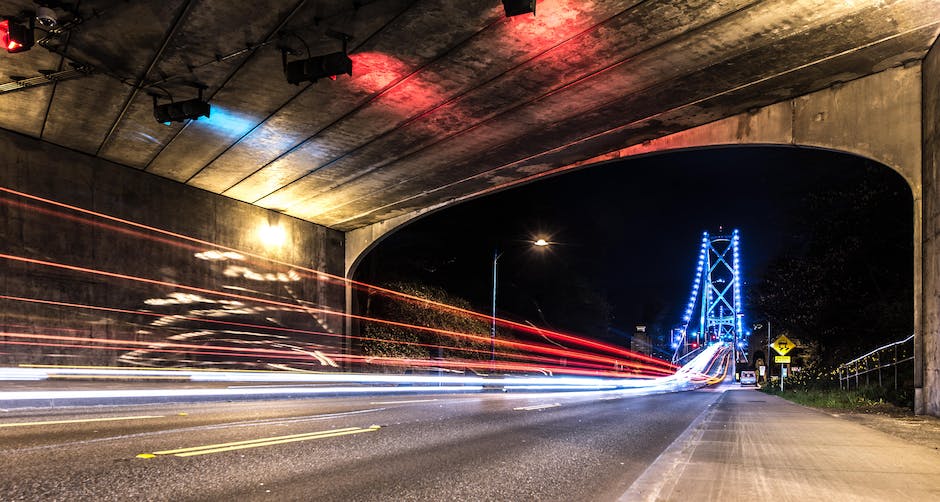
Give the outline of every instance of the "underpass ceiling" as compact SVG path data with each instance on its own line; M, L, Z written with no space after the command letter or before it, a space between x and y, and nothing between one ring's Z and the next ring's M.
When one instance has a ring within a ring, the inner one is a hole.
M38 46L22 54L0 54L0 84L81 63L95 67L92 75L0 94L0 127L340 230L350 230L436 204L494 190L518 180L637 143L921 59L940 32L940 0L544 0L538 2L537 14L505 19L499 0L326 0L314 1L238 0L82 1L77 4L83 22L54 40L50 51ZM341 43L325 34L328 29L352 34L353 75L293 86L283 77L279 45L289 45L301 57L339 51ZM168 126L153 120L151 94L170 95L179 101L197 96L193 83L205 85L212 117ZM9 15L36 8L32 1L0 1L0 14Z

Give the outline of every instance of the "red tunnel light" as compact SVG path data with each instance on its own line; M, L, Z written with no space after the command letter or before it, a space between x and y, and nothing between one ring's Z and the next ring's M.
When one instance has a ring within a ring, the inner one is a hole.
M0 22L0 45L9 53L15 53L29 50L34 45L33 31L31 26L21 24L10 18L3 18Z

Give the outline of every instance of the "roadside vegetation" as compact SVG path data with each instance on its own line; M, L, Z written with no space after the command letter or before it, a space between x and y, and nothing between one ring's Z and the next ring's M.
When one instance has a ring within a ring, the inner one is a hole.
M773 328L769 341L766 321L752 339L752 344L761 345L762 365L775 354L766 354L767 343L783 334L798 345L792 352L791 374L786 379L783 394L779 390L779 364L774 367L774 381L763 390L805 405L821 408L862 411L913 410L913 365L908 361L897 366L897 380L892 362L908 357L913 344L869 357L850 370L861 372L858 380L853 379L851 389L841 389L836 368L876 348L906 337L913 332L913 293L911 201L907 188L897 175L874 163L868 162L863 168L847 176L843 172L838 183L824 183L820 189L801 196L805 208L791 225L793 245L770 263L762 278L749 292L749 303L754 308L753 319L771 319Z
M362 330L361 353L366 356L392 358L403 358L420 360L449 359L477 360L490 358L490 324L483 319L439 308L429 303L377 294L371 294L366 298L364 310L367 316L437 329L468 334L479 338L458 338L436 333L388 324L363 322ZM395 282L383 285L390 289L420 298L464 309L472 309L466 300L454 296L435 286L411 282Z
M907 393L895 393L879 387L867 387L858 389L844 390L835 389L817 390L786 389L781 393L778 386L763 389L766 393L779 396L783 398L802 405L829 410L839 410L865 413L908 414L913 414L913 402L902 406L895 403L898 401L908 401L913 397Z
M865 385L858 388L840 389L838 379L834 372L818 365L811 365L785 380L783 393L779 389L779 379L775 376L770 385L765 385L761 391L807 406L824 409L868 413L881 413L895 415L905 415L913 413L913 398L912 385L903 384L896 389L891 386Z

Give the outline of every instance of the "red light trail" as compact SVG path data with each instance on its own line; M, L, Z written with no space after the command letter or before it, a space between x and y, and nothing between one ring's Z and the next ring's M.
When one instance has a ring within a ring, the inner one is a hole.
M334 314L361 320L462 338L475 341L489 343L490 337L475 335L375 318L345 313L341 314L325 309L320 309L233 293L218 291L175 283L64 264L0 253L0 259L4 259L37 265L108 277L157 285L197 292L209 295L222 296L250 302L255 302L295 309L301 309L305 311ZM537 344L527 343L499 339L495 342L501 346L550 354L567 358L587 360L612 364L620 364L624 362L614 358ZM672 365L649 357L660 366L671 369ZM633 363L631 367L642 368L649 368L649 366Z
M363 291L373 292L450 312L488 321L494 319L488 315L318 271L228 247L71 205L0 187L1 192L99 218L172 238L167 239L120 227L7 200L2 202L28 208L47 215L52 215L136 237L193 250L200 250L195 244L237 253L255 260L288 267L310 275L300 276L350 286ZM635 370L674 371L677 367L667 362L604 343L550 330L536 328L512 321L496 318L498 325L529 334L542 336L604 353L603 355L531 343L500 339L496 341L500 347L529 352L525 354L501 352L499 356L507 358L552 361L549 357L531 355L532 352L563 358L575 366L600 363L613 366L629 367ZM0 254L3 259L123 280L132 281L251 302L256 302L300 312L327 314L421 331L488 344L489 337L339 312L328 309L290 303L135 276L7 254ZM171 317L180 319L323 336L344 337L340 334L281 327L273 327L176 315ZM138 315L163 316L159 314L106 307L86 306L61 302L5 296L0 297L5 299L25 301ZM477 353L487 353L484 350L363 337L350 338ZM634 361L622 361L623 357Z
M431 305L452 312L459 313L481 319L492 320L492 316L430 300L334 275L305 267L299 266L221 245L116 217L6 188L0 186L0 191L104 219L130 226L173 237L178 239L237 253L262 261L289 267L309 273L318 278L323 278L334 283L350 285L360 290L377 291L390 296L401 298L425 305ZM674 370L678 368L664 361L608 344L546 329L536 328L513 321L496 318L498 325L530 334L544 336L550 338L636 359L659 365L667 365Z

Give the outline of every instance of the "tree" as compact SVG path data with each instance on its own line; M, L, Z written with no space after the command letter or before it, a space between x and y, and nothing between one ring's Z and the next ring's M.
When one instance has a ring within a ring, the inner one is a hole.
M363 339L360 348L363 355L369 356L420 359L485 359L489 357L490 344L486 341L475 341L466 337L458 337L378 322L364 322L362 329ZM366 301L365 315L374 318L425 327L451 331L488 338L490 326L486 320L441 308L429 303L374 293ZM416 297L465 309L471 309L467 300L448 294L444 289L427 284L411 282L394 282L382 286Z
M751 303L767 317L773 320L775 327L806 341L818 343L823 362L837 364L885 342L901 338L913 332L913 315L911 200L893 173L886 173L884 167L869 162L854 178L840 179L809 194L804 199L806 210L796 219L789 250L770 264L761 282L754 287Z

